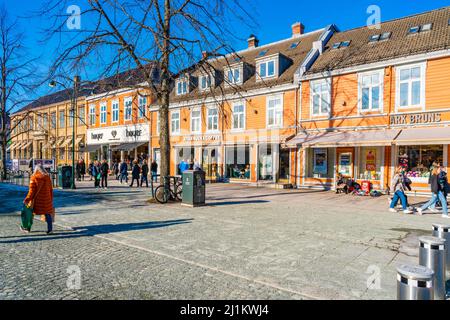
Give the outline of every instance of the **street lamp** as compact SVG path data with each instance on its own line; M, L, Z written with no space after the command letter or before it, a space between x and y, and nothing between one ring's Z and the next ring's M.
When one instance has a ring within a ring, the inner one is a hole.
M77 115L77 94L79 85L81 80L80 76L76 75L73 79L73 87L71 99L71 111L73 119L72 124L72 170L71 189L76 189L75 182L75 132L77 124L76 120L78 116ZM49 84L50 87L56 87L58 83L63 86L66 90L68 88L64 84L60 83L55 80L51 80Z

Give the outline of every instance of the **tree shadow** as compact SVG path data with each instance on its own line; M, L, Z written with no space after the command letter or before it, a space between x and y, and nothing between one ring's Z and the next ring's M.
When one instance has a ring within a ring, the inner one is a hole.
M208 202L207 201L206 206L222 206L231 205L250 204L267 203L271 202L267 200L249 200L247 201L233 201L215 202Z
M74 227L71 231L59 230L50 235L37 234L34 230L35 234L27 234L19 236L8 236L0 237L0 239L12 239L10 240L0 240L0 244L5 244L22 243L52 240L57 240L75 238L105 234L117 233L129 231L147 230L151 229L168 227L176 225L191 223L194 219L190 218L191 219L182 219L162 221L157 221L137 223L111 224L86 226L80 227Z

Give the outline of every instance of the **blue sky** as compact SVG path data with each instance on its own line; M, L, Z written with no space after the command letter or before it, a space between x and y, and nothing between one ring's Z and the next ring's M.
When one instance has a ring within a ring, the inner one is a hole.
M246 0L254 4L247 9L252 12L259 25L255 31L244 27L237 26L241 40L233 43L234 48L241 49L246 47L245 40L251 32L256 34L260 40L260 45L286 38L291 35L291 26L294 22L301 21L306 27L306 32L322 28L327 25L333 23L337 25L341 31L365 25L368 18L367 9L370 5L378 5L381 10L381 20L384 21L406 16L450 5L450 0L328 0L306 1L302 0ZM45 46L37 45L42 36L40 31L45 22L39 17L20 19L21 28L25 34L25 43L33 55L42 56L40 68L45 69L52 58L52 43ZM38 10L44 1L38 0L23 0L19 1L7 0L0 0L6 7L12 17L29 15L33 10ZM81 4L85 1L73 0L72 4ZM39 94L46 93L49 89L44 87Z

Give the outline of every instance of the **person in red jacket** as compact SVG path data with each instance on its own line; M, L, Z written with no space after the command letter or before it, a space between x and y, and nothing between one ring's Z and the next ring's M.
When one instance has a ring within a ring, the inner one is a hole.
M53 189L51 180L49 175L43 167L39 164L34 167L34 172L30 179L29 191L24 201L24 204L33 208L33 215L41 215L41 220L47 221L47 234L51 234L53 230L53 225L55 214L55 210L53 204ZM30 232L31 230L20 228L24 232Z

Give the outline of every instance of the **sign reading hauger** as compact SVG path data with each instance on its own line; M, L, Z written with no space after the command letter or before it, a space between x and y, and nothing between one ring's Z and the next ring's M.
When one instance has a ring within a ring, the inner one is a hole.
M145 142L150 140L149 126L145 124L138 124L134 125L120 126L106 128L88 129L87 134L87 144L91 145L117 143Z
M436 123L441 122L442 117L441 113L417 113L417 114L395 115L390 116L390 124L393 125L400 125L417 124Z

